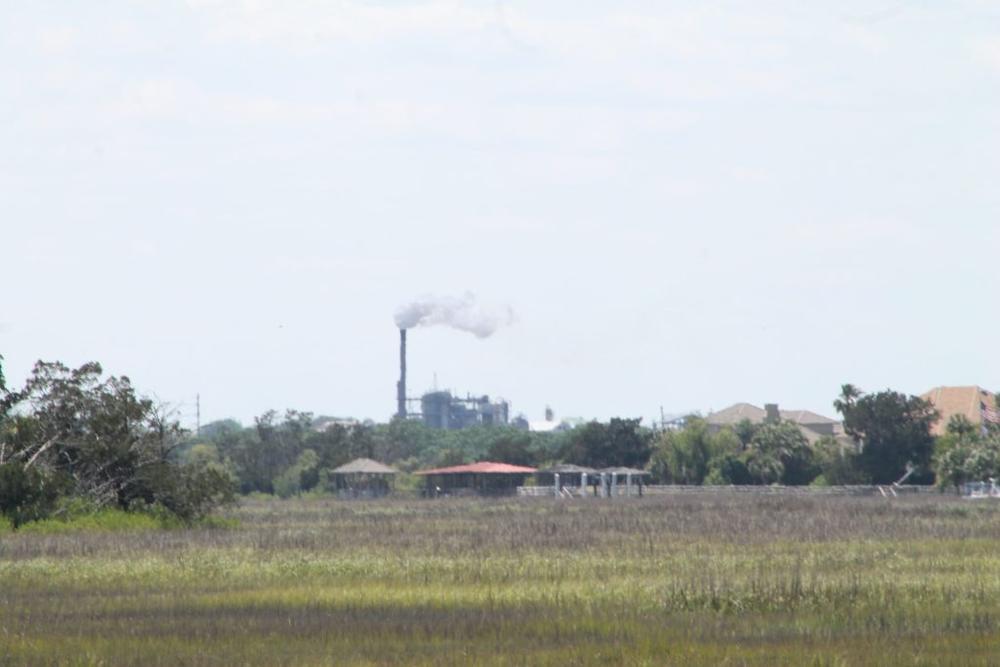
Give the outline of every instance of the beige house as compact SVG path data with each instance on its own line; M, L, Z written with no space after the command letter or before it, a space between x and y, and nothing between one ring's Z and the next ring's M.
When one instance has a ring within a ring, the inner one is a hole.
M777 404L765 404L764 409L748 403L738 403L721 410L710 413L705 419L710 431L714 433L726 427L733 427L745 419L754 424L760 424L770 419L775 420L789 421L797 425L810 444L814 443L824 436L832 436L847 443L853 442L846 436L841 422L808 410L780 410Z
M943 434L951 417L958 415L963 415L973 424L981 427L985 422L1000 423L1000 413L997 406L995 394L978 386L939 386L923 394L920 397L930 402L938 412L940 416L937 422L932 426L932 435L939 436Z

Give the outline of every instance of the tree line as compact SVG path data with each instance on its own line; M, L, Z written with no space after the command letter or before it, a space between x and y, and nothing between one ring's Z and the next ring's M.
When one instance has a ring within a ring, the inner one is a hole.
M891 390L867 393L848 383L833 404L843 419L844 437L822 436L811 442L796 424L775 418L756 425L747 421L715 430L701 417L688 418L683 429L661 433L648 465L656 480L663 483L696 484L780 484L791 485L890 484L901 481L955 488L966 482L1000 477L1000 428L992 424L975 425L962 415L950 417L944 436L934 437L932 429L940 416L932 404L924 399Z
M396 419L384 424L345 424L298 411L266 412L247 427L229 419L208 424L196 435L184 430L165 408L138 394L127 376L105 376L99 363L88 363L74 369L57 362L38 362L22 389L7 388L0 363L0 512L14 524L59 514L71 499L94 507L165 511L185 521L196 520L240 494L260 493L286 496L332 489L329 471L359 456L376 459L405 471L490 460L537 467L561 461L591 467L625 466L650 470L654 483L693 484L889 484L905 477L909 482L955 486L1000 475L1000 428L993 425L977 426L962 417L953 418L940 439L931 434L939 415L928 401L890 390L867 394L847 384L833 404L842 417L846 437L807 438L798 425L778 418L760 423L743 422L718 429L694 414L678 430L656 430L643 426L640 419L613 418L607 422L592 421L563 432L535 433L508 427L480 427L455 431L428 428L418 421Z
M505 426L486 426L457 430L433 429L418 421L396 419L384 424L344 424L317 418L310 413L288 410L282 416L272 410L256 418L250 427L228 420L206 424L199 437L191 439L184 453L186 460L221 466L231 477L241 493L266 493L285 497L309 491L323 491L332 488L329 471L356 458L365 457L392 465L404 472L488 460L527 466L537 466L564 460L595 467L622 465L643 467L649 459L653 434L636 419L612 419L608 423L592 422L561 433L536 433Z
M534 466L563 462L593 467L625 466L649 470L655 484L775 484L792 485L889 484L902 480L918 484L954 485L1000 475L1000 428L974 426L962 418L952 419L945 437L935 438L931 431L939 416L932 404L920 398L891 390L868 393L846 384L833 404L843 420L844 434L808 438L798 424L778 418L757 423L747 421L719 428L697 415L689 416L678 430L656 430L643 426L640 419L614 418L605 423L592 421L560 433L533 433L509 427L482 427L460 430L432 429L418 421L394 420L386 424L340 425L323 426L323 420L304 412L264 413L248 428L229 420L208 425L188 453L190 458L224 466L242 493L258 492L285 496L331 488L329 470L360 456L372 458L407 471L487 460Z

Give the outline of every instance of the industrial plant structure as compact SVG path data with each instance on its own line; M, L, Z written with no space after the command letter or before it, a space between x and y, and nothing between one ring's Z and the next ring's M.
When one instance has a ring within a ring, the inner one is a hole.
M407 419L407 391L406 387L407 331L405 328L400 328L400 378L397 384L397 408L396 417L402 419Z
M397 407L395 415L397 419L420 419L427 427L441 429L461 429L476 426L486 426L507 425L510 421L510 404L502 399L493 400L486 395L459 397L448 391L435 390L425 393L418 399L408 398L407 393L407 329L400 328L400 375L397 384ZM415 412L409 408L409 403L419 400L420 412Z
M492 401L489 396L485 396L460 398L447 391L433 391L424 394L421 398L421 416L425 425L431 428L450 429L459 429L477 426L490 426L507 425L509 421L509 404L502 400Z

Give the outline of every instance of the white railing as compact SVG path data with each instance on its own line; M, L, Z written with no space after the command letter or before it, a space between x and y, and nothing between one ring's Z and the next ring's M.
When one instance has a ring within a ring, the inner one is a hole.
M769 495L832 496L892 496L930 493L939 491L936 487L916 485L882 486L870 485L805 486L756 485L642 485L642 495L695 494L736 494ZM525 497L556 497L555 486L517 486L517 495ZM572 497L593 496L592 488L563 487L563 496ZM628 487L620 484L615 490L614 496L623 497L628 495ZM635 497L639 496L638 485L632 485L631 496Z
M523 486L517 487L517 495L524 497L557 497L572 498L594 496L594 487L563 486L557 493L555 485L546 486ZM615 486L605 487L603 491L601 486L596 487L598 496L605 497L612 495L616 497L641 496L638 484L634 484L630 487L623 483ZM643 493L649 487L643 485Z

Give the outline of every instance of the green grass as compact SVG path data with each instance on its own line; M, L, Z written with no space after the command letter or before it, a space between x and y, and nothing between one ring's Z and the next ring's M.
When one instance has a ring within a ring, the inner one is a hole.
M61 517L28 522L18 528L17 533L25 535L46 535L83 532L133 532L167 530L180 530L191 526L175 517L164 512L125 511L111 508L105 508L99 510L74 512ZM208 517L194 524L201 528L231 529L238 526L238 519L231 517ZM0 534L13 532L13 528L8 520L0 517Z
M662 498L628 501L476 500L341 502L325 500L250 501L227 518L240 524L222 531L203 528L18 532L0 534L0 664L137 665L369 665L956 664L994 664L1000 645L1000 510L943 499Z
M29 522L19 527L18 532L24 534L53 534L84 531L121 532L155 530L171 527L168 521L147 513L129 512L113 509L103 509L98 511L79 515L64 519L55 518Z

